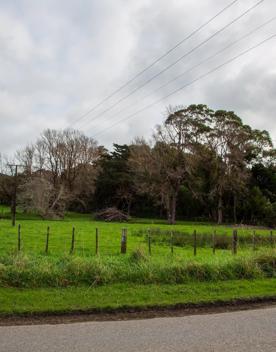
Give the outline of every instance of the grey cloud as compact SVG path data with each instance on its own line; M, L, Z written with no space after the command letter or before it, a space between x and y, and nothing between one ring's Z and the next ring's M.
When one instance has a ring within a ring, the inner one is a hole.
M37 2L26 0L0 0L0 152L9 153L35 139L44 128L65 128L90 108L122 84L227 4L229 0L172 1L158 0L79 1L69 0ZM128 142L138 135L150 136L155 125L163 120L167 104L207 103L214 108L224 108L236 111L248 123L254 127L269 130L276 140L275 105L275 75L276 49L274 40L254 52L179 93L98 136L99 142L108 146L113 142L121 143ZM137 86L193 47L255 2L254 0L244 0L215 21L207 28L185 43L115 97L76 126L92 136L98 132L109 128L111 124L129 115L165 95L253 44L276 32L276 21L256 35L165 88L144 99L149 93L233 40L271 17L276 10L275 0L267 0L252 13L154 81L138 93L127 99L107 114L93 120L98 113L110 106Z

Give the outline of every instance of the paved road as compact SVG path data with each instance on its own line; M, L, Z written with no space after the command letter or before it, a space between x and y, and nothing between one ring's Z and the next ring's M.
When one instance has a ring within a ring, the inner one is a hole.
M156 351L160 352L167 351L192 351L221 351L225 352L232 351L237 352L242 351L251 352L276 351L276 308L267 308L267 309L209 315L202 315L173 318L160 318L148 320L79 323L64 325L19 326L15 327L0 327L0 352L72 352L112 351L129 352Z

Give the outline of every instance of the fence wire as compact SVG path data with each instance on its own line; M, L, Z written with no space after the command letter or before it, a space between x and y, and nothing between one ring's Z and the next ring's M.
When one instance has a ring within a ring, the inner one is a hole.
M68 224L67 228L59 229L57 225L49 227L49 235L47 239L47 226L45 229L37 228L30 228L23 226L16 228L9 229L1 232L0 241L0 254L5 254L18 251L30 254L46 254L60 255L69 254L82 256L101 255L107 256L118 255L121 253L121 247L122 233L115 231L113 235L109 229L102 232L98 229L98 245L96 238L96 228L84 228L72 227ZM218 251L223 251L227 252L232 251L236 245L236 250L250 249L254 251L260 248L275 248L276 241L276 237L272 231L268 231L265 235L254 231L250 234L238 230L237 243L234 243L233 236L222 232L215 231L212 233L203 233L196 230L192 232L185 232L169 230L164 230L156 228L148 228L150 229L134 230L129 229L127 233L127 253L139 250L154 256L161 256L170 254L185 255L189 252L198 255L208 250L214 254Z

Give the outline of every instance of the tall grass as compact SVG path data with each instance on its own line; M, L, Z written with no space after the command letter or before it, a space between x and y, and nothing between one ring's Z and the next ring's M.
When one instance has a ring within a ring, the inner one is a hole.
M147 242L150 235L152 244L167 245L173 245L179 247L186 247L193 246L194 242L194 238L193 233L185 231L164 230L159 228L153 228L149 230L142 229L133 232L133 235L139 237L143 237L145 242ZM203 248L213 247L213 246L217 249L231 249L232 245L232 239L229 233L220 233L216 234L215 232L211 233L210 230L208 233L202 232L197 232L196 242L198 247ZM255 233L253 237L253 230L252 234L248 233L245 233L238 237L239 247L274 247L276 243L276 238L273 234L269 233L257 234Z
M244 279L252 279L268 277L276 277L276 251L259 252L253 255L231 256L226 258L216 257L204 261L203 259L195 260L172 257L154 259L146 255L139 249L126 257L93 257L89 258L73 256L54 257L50 256L31 256L23 255L5 256L0 258L0 287L61 287L87 285L93 286L116 283L159 284L181 284L193 281L210 281Z

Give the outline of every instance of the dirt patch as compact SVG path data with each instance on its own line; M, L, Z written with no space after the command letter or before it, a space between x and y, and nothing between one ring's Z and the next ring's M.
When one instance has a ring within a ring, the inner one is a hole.
M66 324L79 322L100 321L113 321L132 320L151 319L159 317L182 317L192 315L210 314L230 312L257 309L263 309L267 307L276 306L276 295L275 297L250 299L234 300L226 302L219 302L196 304L180 304L172 306L163 307L133 308L127 307L116 309L104 309L102 310L96 309L88 311L78 311L70 312L17 314L9 315L0 315L0 326L30 325L53 324Z

